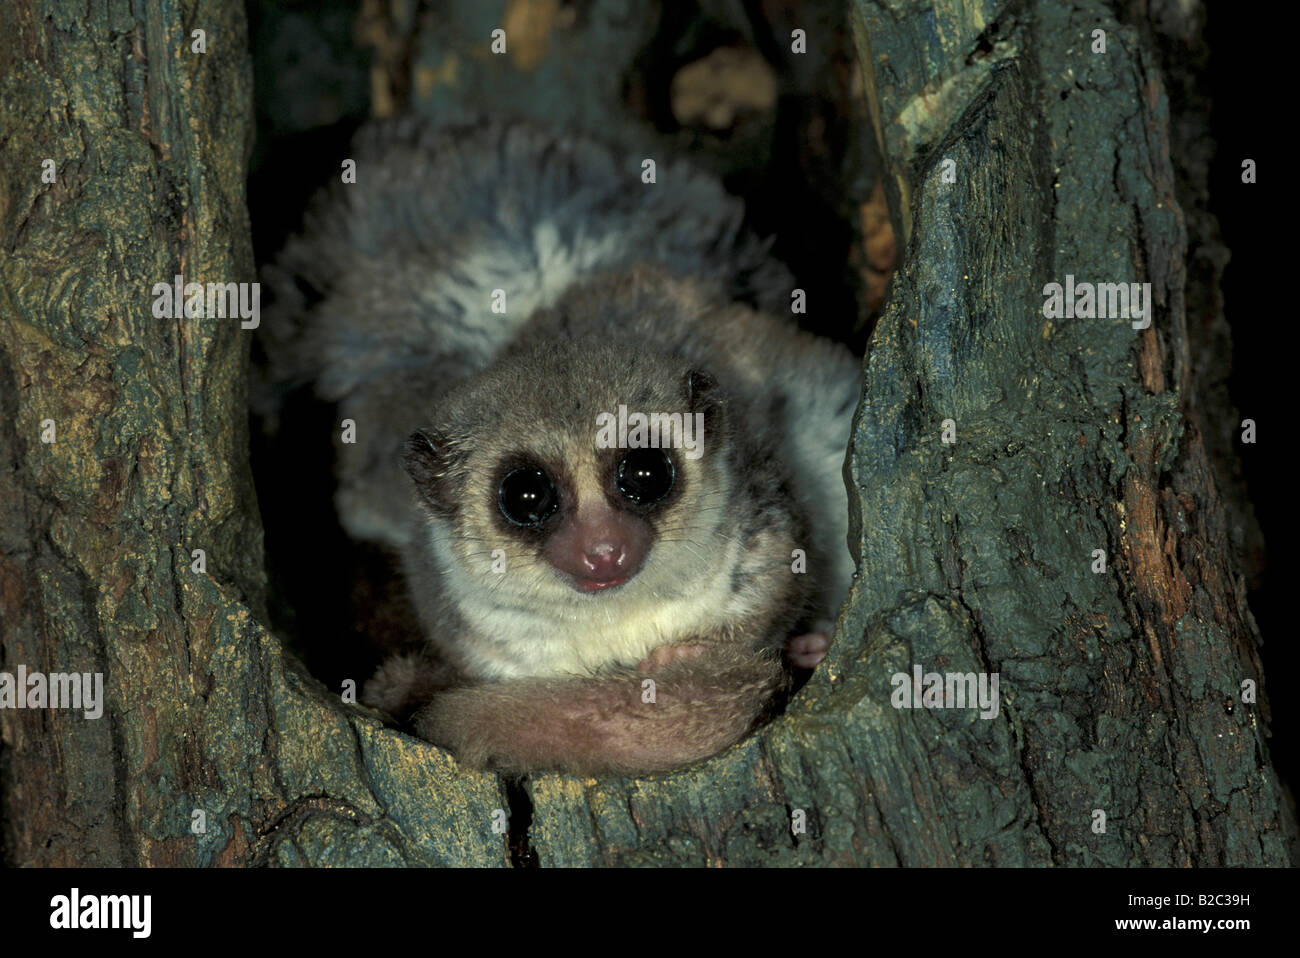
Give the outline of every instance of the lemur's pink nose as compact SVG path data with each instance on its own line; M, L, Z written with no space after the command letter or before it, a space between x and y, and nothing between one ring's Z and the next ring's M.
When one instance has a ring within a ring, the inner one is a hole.
M581 560L587 578L598 581L608 580L622 576L627 564L627 548L625 543L617 541L607 540L589 544L586 548Z
M583 511L556 530L547 543L543 553L553 567L571 577L575 588L584 592L593 592L621 584L634 575L640 568L650 547L651 532L643 519L603 506Z

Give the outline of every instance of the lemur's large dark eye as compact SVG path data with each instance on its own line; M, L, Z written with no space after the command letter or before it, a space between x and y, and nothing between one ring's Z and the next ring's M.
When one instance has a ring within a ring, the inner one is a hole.
M618 486L624 497L635 503L646 505L660 501L671 491L675 477L674 465L668 455L658 448L633 449L619 462L617 472Z
M532 467L520 467L509 472L501 482L498 495L499 509L505 518L516 525L530 527L540 525L557 511L559 501L558 493L552 479L543 471Z

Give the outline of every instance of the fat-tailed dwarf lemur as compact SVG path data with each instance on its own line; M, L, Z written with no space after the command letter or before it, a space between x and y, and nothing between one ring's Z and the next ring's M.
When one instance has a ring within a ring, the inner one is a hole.
M516 121L436 128L410 118L365 126L354 139L355 182L334 184L311 203L303 227L264 274L277 296L263 329L271 382L305 384L355 424L355 443L337 445L337 510L346 532L397 552L428 649L388 659L364 688L364 700L396 714L413 711L413 729L468 764L516 771L551 768L586 774L645 774L708 757L746 735L787 687L790 666L813 666L826 652L829 626L852 578L843 465L861 366L845 348L801 331L789 315L794 280L741 225L743 207L714 180L681 161L661 163L649 179L642 159Z

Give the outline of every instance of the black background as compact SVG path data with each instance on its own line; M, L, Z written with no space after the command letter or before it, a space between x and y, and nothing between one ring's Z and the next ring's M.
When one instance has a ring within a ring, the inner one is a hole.
M1221 0L1208 4L1211 58L1208 82L1214 105L1211 118L1216 150L1211 172L1210 203L1232 257L1222 278L1225 313L1233 334L1231 397L1242 419L1256 420L1257 444L1238 446L1250 496L1265 537L1267 562L1261 582L1249 594L1249 604L1263 635L1264 684L1272 711L1272 757L1283 782L1294 784L1297 773L1295 676L1297 667L1295 631L1284 613L1289 572L1283 564L1294 542L1292 513L1287 496L1296 448L1291 435L1294 401L1283 394L1285 385L1295 379L1293 326L1297 317L1289 292L1297 274L1293 241L1280 237L1280 228L1290 220L1289 202L1292 189L1282 153L1277 149L1280 124L1276 116L1265 116L1266 107L1286 89L1272 82L1286 56L1277 38L1288 35L1278 25L1266 28L1258 7ZM1252 158L1258 164L1256 185L1241 184L1241 162Z

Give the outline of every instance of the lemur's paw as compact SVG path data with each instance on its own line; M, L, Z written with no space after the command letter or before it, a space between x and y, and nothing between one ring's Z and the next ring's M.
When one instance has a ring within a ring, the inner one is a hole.
M364 684L361 697L364 704L399 716L408 709L413 699L418 699L420 693L428 683L427 678L428 666L418 653L391 656L385 660L371 678Z
M636 667L639 672L649 672L658 670L679 661L691 661L697 659L705 650L705 646L697 644L663 645L655 649Z
M826 633L814 631L788 638L785 645L786 653L791 664L800 669L813 669L826 657L830 643L829 637Z

